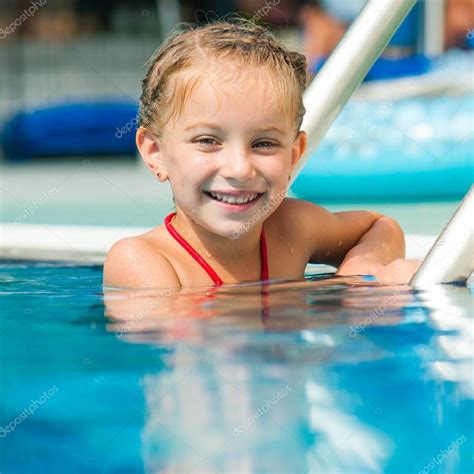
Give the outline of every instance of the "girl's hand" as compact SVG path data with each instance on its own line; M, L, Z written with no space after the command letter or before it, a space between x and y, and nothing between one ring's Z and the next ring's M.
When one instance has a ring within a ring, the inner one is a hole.
M420 265L421 261L409 259L409 260L400 258L383 267L374 275L379 282L393 284L408 284Z
M414 274L422 262L415 260L408 260L400 258L393 261L385 266L373 260L360 257L355 257L341 264L335 275L347 276L354 275L374 275L378 282L388 284L408 284Z

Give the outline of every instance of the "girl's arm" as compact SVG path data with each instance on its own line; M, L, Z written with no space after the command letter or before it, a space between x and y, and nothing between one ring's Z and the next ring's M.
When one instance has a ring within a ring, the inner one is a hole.
M398 259L403 259L405 256L405 241L403 232L398 223L394 220L381 214L369 211L351 211L353 212L336 213L332 215L339 219L341 225L347 229L351 227L351 220L368 220L370 224L369 228L364 232L355 236L358 239L356 245L351 248L345 255L343 261L339 264L337 274L341 275L358 274L375 274L383 267Z
M304 239L311 250L310 263L323 263L338 267L337 275L356 275L369 274L380 276L380 280L404 283L408 281L416 269L417 263L404 260L405 252L405 244L403 232L396 221L379 213L371 211L354 211L331 213L321 207L306 201L287 198L285 204L289 215L294 216L288 220L297 232L296 236L298 240Z

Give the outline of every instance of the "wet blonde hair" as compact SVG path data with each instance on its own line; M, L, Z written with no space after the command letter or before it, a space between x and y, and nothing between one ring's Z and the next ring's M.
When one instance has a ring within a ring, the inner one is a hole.
M142 92L140 100L139 121L141 126L160 136L166 123L173 117L178 117L183 108L186 99L194 88L204 76L208 77L215 68L209 67L210 63L216 62L221 65L224 61L230 61L238 66L262 67L271 74L267 75L277 93L282 112L291 114L297 132L299 131L305 111L302 96L308 81L306 58L302 54L288 49L274 38L265 28L245 19L235 18L231 20L219 20L202 26L190 25L181 25L171 33L147 63L149 67L146 75L142 82ZM202 70L204 65L208 68L199 74L199 66Z

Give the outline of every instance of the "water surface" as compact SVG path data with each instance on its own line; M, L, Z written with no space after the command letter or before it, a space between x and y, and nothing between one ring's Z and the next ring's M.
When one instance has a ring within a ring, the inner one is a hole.
M270 285L238 285L216 289L200 288L178 292L167 289L108 292L104 303L101 266L3 261L0 265L1 311L1 373L0 472L5 473L71 472L262 473L471 473L473 469L473 355L472 288L447 284L417 292L405 286L378 286L374 282L308 274L305 282L278 281Z

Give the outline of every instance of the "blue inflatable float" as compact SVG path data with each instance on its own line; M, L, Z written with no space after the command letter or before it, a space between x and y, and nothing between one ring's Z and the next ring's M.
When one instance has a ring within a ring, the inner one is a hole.
M292 194L308 201L322 202L388 200L452 199L461 197L466 193L473 181L474 145L473 122L474 95L453 97L433 97L402 99L380 102L353 102L348 104L291 187Z
M135 138L135 131L138 122L137 118L138 104L133 102L121 100L110 100L94 101L77 99L73 102L65 102L41 107L31 111L20 111L6 122L1 133L1 141L5 160L17 161L33 159L43 157L70 156L111 155L136 155Z

